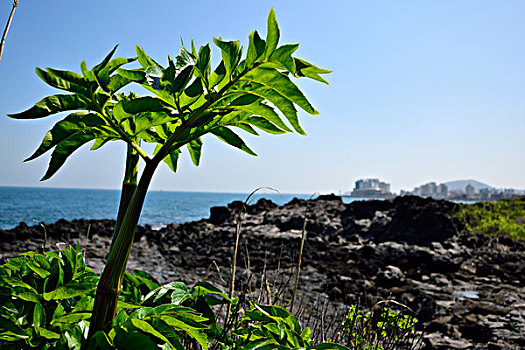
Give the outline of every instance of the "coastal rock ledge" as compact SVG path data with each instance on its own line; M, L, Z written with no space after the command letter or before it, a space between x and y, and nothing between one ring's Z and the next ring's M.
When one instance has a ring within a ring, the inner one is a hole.
M299 308L323 297L333 314L352 303L370 306L381 300L390 299L411 307L424 329L424 349L525 349L525 243L505 237L488 237L482 234L469 234L454 216L459 206L451 202L408 196L382 201L357 201L346 205L339 197L331 195L308 201L295 199L281 207L265 199L247 207L243 216L239 257L238 290L259 291L262 279L270 282L269 287L279 289L282 300L288 300L291 294L295 262L298 255L305 215L307 211L306 240L297 300L301 300ZM172 224L159 230L146 226L139 227L128 265L130 269L141 268L154 274L163 282L178 280L190 283L206 279L223 287L227 285L233 248L237 215L243 206L242 202L232 202L228 206L212 208L210 218L188 223ZM46 250L65 244L80 243L86 254L87 263L97 271L102 269L115 223L111 220L60 220L46 226L48 238ZM0 263L26 250L41 251L44 235L42 227L22 224L12 230L0 230Z

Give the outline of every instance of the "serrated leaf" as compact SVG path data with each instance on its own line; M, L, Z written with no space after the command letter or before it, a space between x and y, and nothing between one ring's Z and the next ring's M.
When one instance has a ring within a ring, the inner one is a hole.
M238 123L232 123L231 125L239 128L253 135L258 136L259 136L259 133L252 127L248 124L247 124L240 122Z
M208 82L208 87L211 91L216 85L220 85L226 76L226 71L224 63L224 61L221 61L214 71L210 74Z
M267 120L281 129L288 132L292 132L292 130L283 122L279 116L272 107L261 103L256 103L258 104L254 104L243 106L234 107L237 110L247 112L251 114L260 116Z
M82 296L87 295L95 290L97 284L89 284L79 283L73 282L59 287L51 292L43 294L45 300L59 300L72 298L78 296Z
M207 337L203 329L193 327L181 321L174 317L164 315L159 318L170 326L180 330L182 330L192 337L193 339L197 340L204 349L208 349L207 345L208 341Z
M96 82L96 77L93 71L88 69L85 61L82 61L81 64L81 70L84 76L88 81L92 82Z
M105 121L98 115L93 113L88 113L81 112L77 113L72 113L54 125L52 129L47 132L39 147L31 156L23 161L29 161L38 157L51 149L62 141L74 134L86 128L104 125Z
M135 131L134 135L136 135L143 131L155 126L160 125L172 121L174 118L166 113L164 112L148 112L141 115L135 119Z
M275 13L272 7L269 14L267 22L267 26L268 26L267 30L266 45L264 53L264 60L268 59L277 47L280 35L278 24L275 17Z
M128 79L118 74L114 74L116 75L111 76L107 85L107 89L110 93L114 93L116 92L127 85L133 82L133 80Z
M261 39L257 31L253 31L249 36L249 44L248 48L245 62L247 67L250 69L257 60L263 53L266 45L265 41Z
M264 118L255 116L251 116L245 120L247 124L248 123L268 133L276 135L283 134L287 132L277 127Z
M219 127L212 130L211 133L216 136L222 141L247 153L254 156L258 155L250 149L239 136L229 129L225 127Z
M93 71L95 75L98 75L98 72L105 68L110 61L118 46L118 44L114 46L114 47L110 52L99 64L94 67L93 67L92 71Z
M163 160L169 167L173 172L176 172L177 170L178 161L180 153L181 153L180 149L175 149L177 150L173 151L164 158Z
M158 64L152 59L148 56L146 54L142 48L136 44L136 48L137 58L142 67L146 69L147 68L153 66L157 66Z
M247 92L253 94L254 94L267 100L278 108L296 131L301 135L305 135L304 131L299 124L299 120L297 115L297 111L294 106L292 102L278 93L261 85L256 84L251 91Z
M31 292L23 292L19 293L17 292L13 292L12 295L13 296L20 299L27 301L36 302L40 300L41 298L42 297L38 294Z
M92 313L90 312L83 312L85 313L80 312L78 313L69 313L52 320L50 325L55 325L59 323L68 324L75 324L81 321L82 320L87 320L91 317Z
M214 43L220 48L223 60L225 66L226 76L229 77L236 67L239 61L240 57L240 41L224 41L220 39L213 38Z
M190 141L187 145L188 150L191 158L195 166L199 166L200 162L201 152L203 142L199 137L198 139Z
M133 319L133 318L129 320L133 326L145 333L150 334L171 345L172 345L170 341L163 335L154 328L147 322L143 320L137 319Z
M319 68L308 62L304 60L297 58L293 58L296 66L296 76L301 77L308 77L315 80L322 82L328 85L327 81L318 74L326 74L332 71Z
M146 77L146 73L141 69L129 69L119 68L116 73L127 79L133 81L140 83L144 82L144 81Z
M211 50L209 44L206 45L202 46L201 46L199 50L198 57L195 66L197 74L196 75L201 77L207 83L207 79L210 72L211 58Z
M83 145L90 141L99 137L103 136L103 133L95 129L91 129L88 133L87 130L77 133L59 143L55 148L52 154L50 162L47 170L44 176L40 181L45 181L54 175L60 168L65 162L68 157L75 151Z
M71 95L54 95L46 97L38 102L31 108L23 112L15 114L8 114L9 117L16 119L33 119L42 118L56 113L74 110L86 110L90 109L90 103L79 95Z
M189 65L182 69L180 73L178 73L174 80L172 89L171 93L178 93L182 90L185 89L186 86L189 82L192 76L193 69L194 65Z
M294 83L285 75L274 69L264 68L258 68L247 73L241 80L257 83L278 93L297 105L310 114L319 114L311 105L304 95Z
M42 327L44 327L46 323L46 318L44 309L39 301L37 301L34 306L33 313L33 327L37 328Z
M296 67L294 58L291 55L298 49L299 45L297 44L287 44L281 46L275 50L272 54L269 59L270 61L277 62L286 68L290 72L295 75L296 71Z
M82 94L86 96L89 95L89 85L88 81L84 79L80 76L72 72L53 70L47 67L47 71L36 67L36 74L45 82L49 85L59 89L74 93L78 93ZM68 81L62 77L69 77Z
M129 100L125 100L118 102L121 104L124 111L129 114L135 114L149 112L157 112L162 111L165 107L161 100L157 98L147 96L145 97L136 98Z

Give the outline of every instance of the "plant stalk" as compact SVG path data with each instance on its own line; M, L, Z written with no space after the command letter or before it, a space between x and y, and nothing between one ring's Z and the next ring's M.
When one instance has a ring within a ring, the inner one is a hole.
M114 232L110 248L110 254L114 244L116 238L130 202L137 187L138 164L139 160L139 156L129 144L128 144L127 148L126 165L123 182L122 185L120 201L118 210L117 219L114 230Z
M2 57L4 49L6 39L14 14L16 7L18 6L19 0L14 0L11 12L7 23L3 33L0 45L0 62Z
M120 291L129 255L133 242L137 225L143 206L146 195L154 173L159 163L157 162L150 162L145 167L125 214L109 254L107 262L98 284L96 294L90 326L88 339L92 337L96 332L102 330L111 323L115 315Z

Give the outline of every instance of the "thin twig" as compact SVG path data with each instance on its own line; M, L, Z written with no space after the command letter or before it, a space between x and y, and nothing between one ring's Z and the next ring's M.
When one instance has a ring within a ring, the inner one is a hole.
M12 8L8 21L4 30L0 45L0 60L1 60L4 49L6 39L14 14L16 7L18 6L19 0L14 0Z
M296 276L290 308L290 312L293 312L294 305L300 276L301 265L304 245L306 238L306 227L308 215L309 203L311 202L307 202L306 205L304 216L302 231L301 243L300 248L298 261L296 271ZM313 197L318 193L312 194L309 200L311 201Z

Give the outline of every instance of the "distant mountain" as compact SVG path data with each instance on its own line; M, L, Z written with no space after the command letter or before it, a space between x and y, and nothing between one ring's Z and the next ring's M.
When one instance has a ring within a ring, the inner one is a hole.
M460 191L458 190L464 191L466 186L470 184L472 186L477 190L482 189L492 189L493 187L479 181L473 180L459 180L455 181L445 182L445 185L447 185L449 191Z

